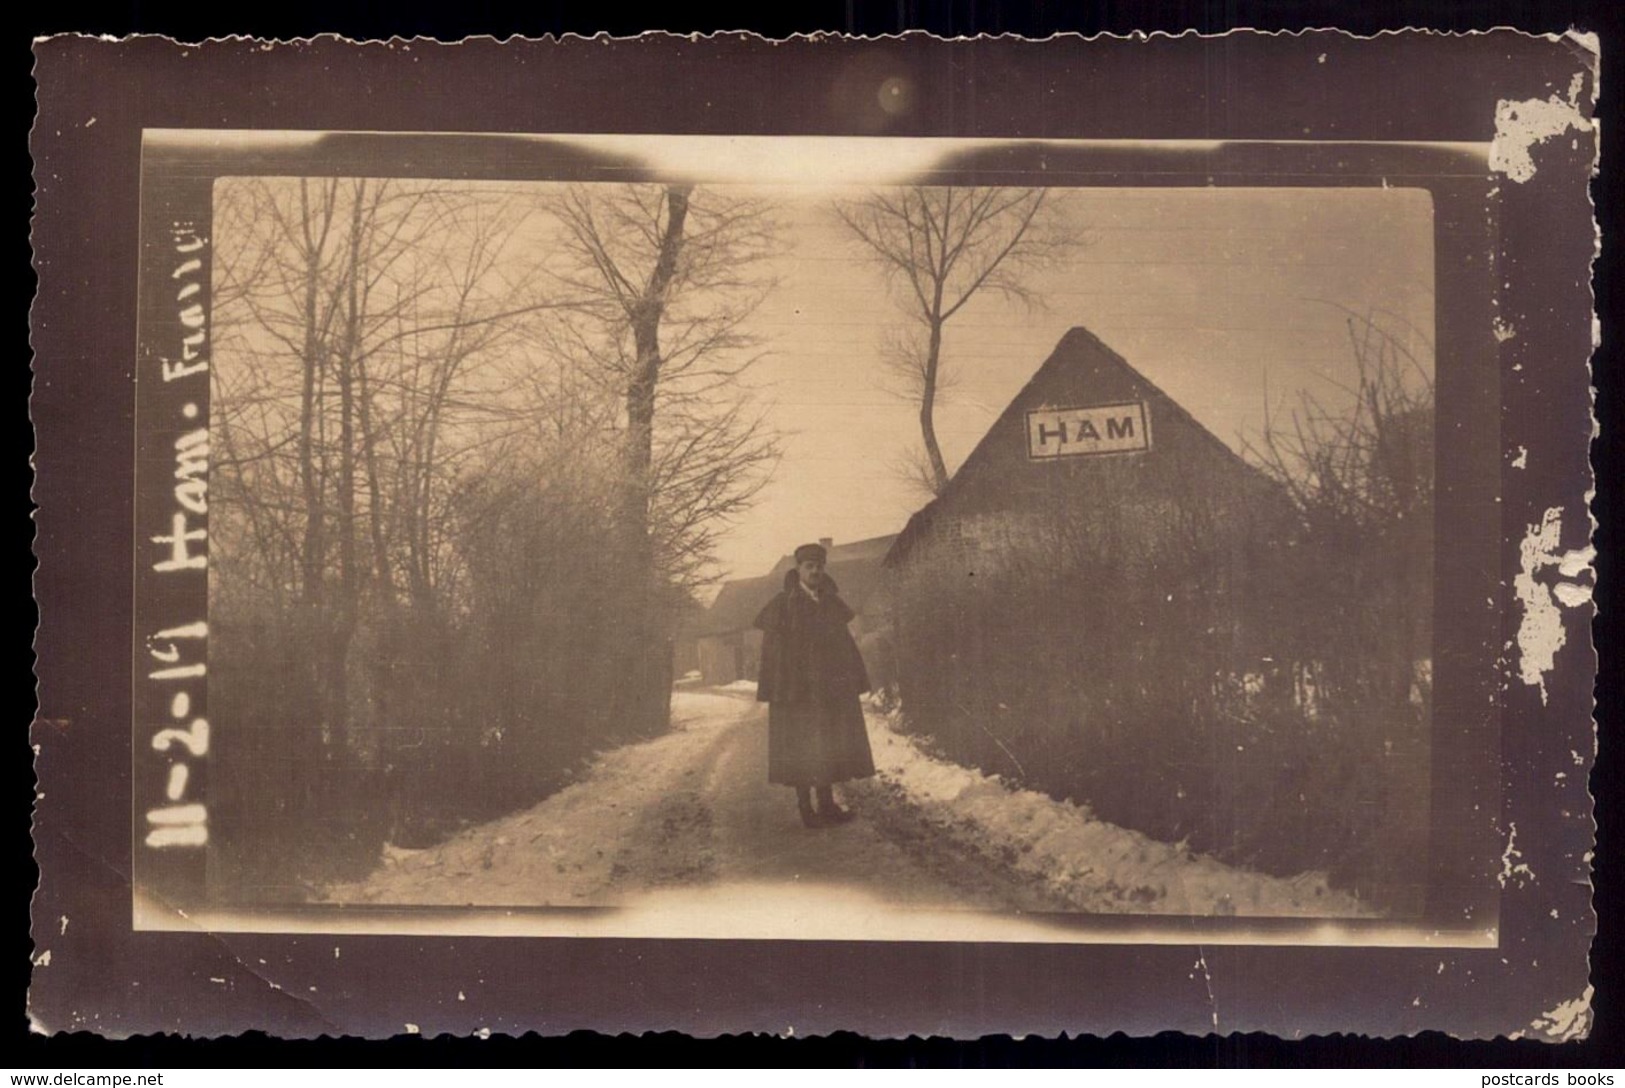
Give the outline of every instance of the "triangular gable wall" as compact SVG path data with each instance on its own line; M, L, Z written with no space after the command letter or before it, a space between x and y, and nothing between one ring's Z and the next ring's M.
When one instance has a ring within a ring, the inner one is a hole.
M888 567L902 560L922 532L944 509L993 508L1021 503L1024 487L1065 491L1070 483L1092 474L1139 472L1153 488L1157 478L1186 471L1219 472L1250 488L1275 492L1275 486L1196 420L1190 413L1090 332L1078 326L1065 334L1047 359L1001 413L938 497L913 516L886 557ZM1027 412L1044 408L1070 408L1123 403L1145 404L1151 437L1151 450L1141 453L1105 454L1068 458L1064 462L1034 463L1027 459Z

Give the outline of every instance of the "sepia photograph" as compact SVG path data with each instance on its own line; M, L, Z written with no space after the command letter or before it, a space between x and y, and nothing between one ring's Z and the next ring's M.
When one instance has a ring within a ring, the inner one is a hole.
M562 143L594 157L641 156L664 181L221 175L211 184L207 246L185 261L207 268L208 417L175 440L177 467L209 519L194 549L179 529L159 543L207 578L208 786L149 817L148 844L203 847L205 902L252 919L256 908L615 908L584 920L554 913L538 925L663 936L1055 940L1092 915L1349 920L1348 940L1421 917L1430 847L1434 465L1434 204L1426 188L957 185L928 168L954 148L896 141L601 139ZM322 134L154 133L148 146L181 157L323 148ZM186 709L152 747L198 756ZM971 150L1012 162L1032 154L990 141Z

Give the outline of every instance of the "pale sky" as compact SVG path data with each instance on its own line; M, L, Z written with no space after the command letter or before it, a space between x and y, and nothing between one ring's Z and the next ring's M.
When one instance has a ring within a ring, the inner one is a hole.
M1433 301L1432 200L1418 189L1137 189L1057 190L1089 243L1063 266L1029 281L1047 305L1030 313L990 295L972 302L946 326L944 357L959 381L937 414L937 431L952 471L1071 326L1084 325L1234 448L1263 426L1267 390L1273 413L1290 409L1304 389L1333 402L1355 366L1343 308L1376 311L1432 371ZM734 578L761 574L796 543L825 536L844 542L898 531L925 498L900 480L892 466L918 437L917 409L885 392L890 379L879 363L885 332L904 323L877 270L849 245L821 196L756 188L782 201L792 252L776 263L781 285L752 322L772 351L751 377L784 439L784 455L772 482L724 541L719 558Z
M1355 369L1344 309L1375 312L1431 372L1434 299L1432 200L1423 189L1239 188L1052 188L1051 198L1086 242L1065 263L1027 281L1044 305L1029 311L989 294L976 297L945 327L944 361L956 381L935 415L948 469L955 469L1068 329L1084 325L1234 448L1263 427L1267 392L1272 412L1285 416L1305 390L1335 405ZM881 363L887 334L908 324L882 277L829 211L830 197L862 192L841 187L853 173L887 176L864 157L891 143L837 141L822 153L781 161L825 164L825 175L797 184L722 184L720 188L773 200L785 253L770 263L779 284L749 322L767 353L744 382L783 441L783 457L759 500L722 538L718 556L723 577L759 576L798 543L827 536L841 542L898 532L926 497L903 479L897 464L919 443L917 407L887 392L896 381ZM553 244L550 220L537 214L517 233L514 253L543 256ZM549 183L472 183L493 192L536 191ZM778 179L747 156L739 172ZM903 175L919 163L891 163Z

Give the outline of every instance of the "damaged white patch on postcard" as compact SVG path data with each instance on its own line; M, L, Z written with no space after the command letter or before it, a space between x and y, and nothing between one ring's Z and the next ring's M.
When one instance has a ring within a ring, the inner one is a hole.
M1588 984L1582 994L1573 1000L1561 1003L1553 1009L1538 1016L1531 1024L1531 1029L1548 1041L1562 1043L1584 1038L1589 1033L1592 1017L1591 1003L1595 988ZM1517 1033L1513 1038L1519 1037L1523 1033Z
M1562 608L1577 608L1589 602L1592 594L1590 582L1577 580L1591 575L1595 549L1591 546L1563 553L1559 551L1561 536L1561 510L1549 507L1539 525L1531 525L1520 544L1520 572L1514 579L1514 592L1522 613L1518 629L1519 677L1526 684L1539 687L1543 706L1547 699L1545 676L1554 666L1556 654L1567 643ZM1556 568L1560 581L1548 586L1538 575L1547 568Z
M1499 100L1496 109L1496 133L1490 146L1489 163L1492 172L1504 174L1521 185L1534 177L1537 170L1529 150L1532 146L1570 131L1592 132L1594 123L1582 113L1579 101L1584 75L1576 72L1565 95L1555 93L1547 99Z

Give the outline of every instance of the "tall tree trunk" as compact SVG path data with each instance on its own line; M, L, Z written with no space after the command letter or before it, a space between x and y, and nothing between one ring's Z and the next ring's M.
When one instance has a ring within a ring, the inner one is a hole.
M932 473L934 493L941 494L948 481L948 475L934 427L934 413L942 338L942 320L933 317L930 323L929 336L919 416L923 443L928 457Z
M361 240L365 181L355 183L346 269L344 329L340 349L336 354L340 417L338 484L339 542L339 594L326 663L328 670L328 717L335 760L342 768L350 764L349 654L358 620L360 584L356 546L355 480L356 458L356 430L355 378L360 336Z
M316 425L316 395L323 365L318 313L320 256L308 231L311 215L307 181L301 178L300 193L302 220L307 225L303 309L303 335L301 403L298 460L305 519L301 556L302 600L314 610L319 610L323 602L324 554L324 513L315 469L313 444Z
M431 505L434 493L434 483L441 413L450 394L456 372L464 357L464 352L454 331L446 350L446 359L434 379L423 417L421 462L418 467L414 493L416 502L411 511L412 564L409 571L411 599L414 607L426 613L433 608L433 512Z
M651 275L630 316L635 350L633 372L626 391L628 423L626 511L631 532L634 527L647 546L654 420L657 388L663 363L659 335L669 290L682 249L692 186L673 186L667 189L667 220Z
M393 591L393 574L386 541L381 481L377 455L377 440L372 411L372 396L366 359L359 359L356 372L358 388L358 406L363 465L368 493L368 507L372 553L371 569L372 579L381 600L389 600Z
M671 186L666 191L667 217L654 266L644 290L630 314L635 353L633 369L626 391L628 426L622 520L623 539L632 580L629 618L634 634L629 646L628 716L642 727L654 731L669 719L670 657L666 618L657 593L659 579L650 530L653 437L658 385L663 364L659 333L669 291L683 247L691 186Z

